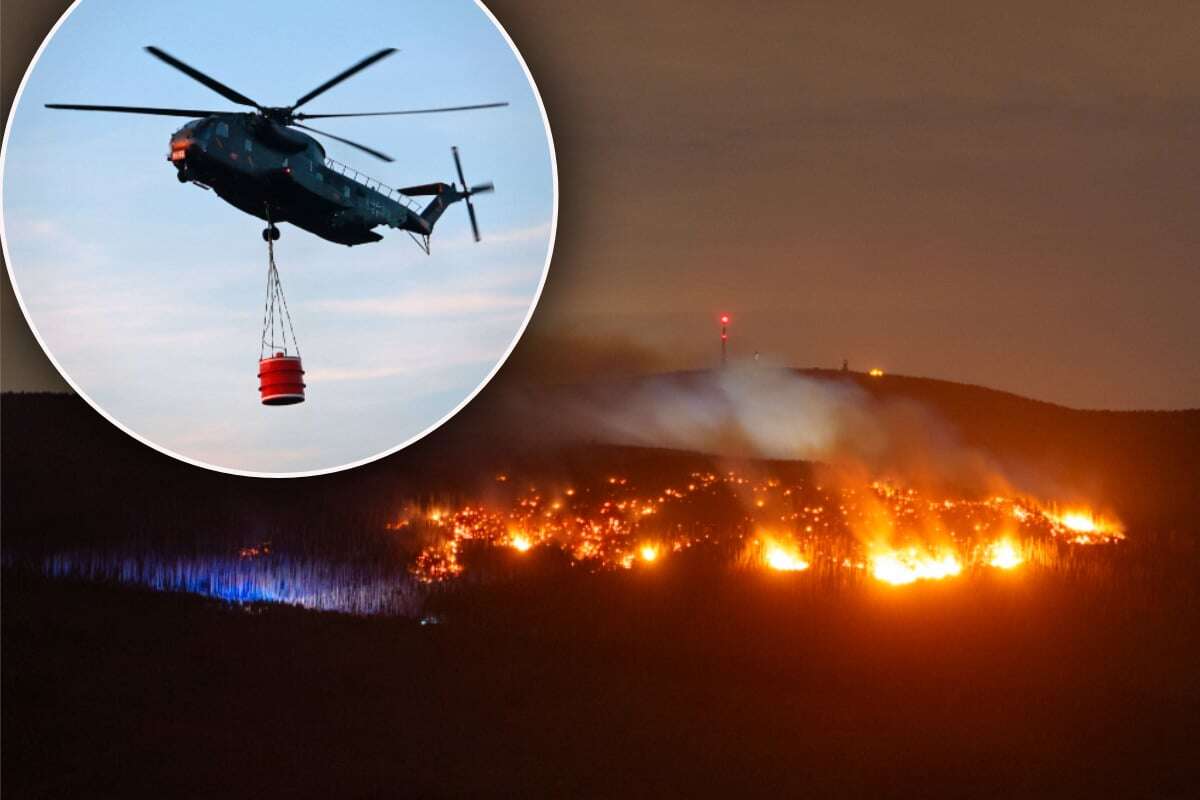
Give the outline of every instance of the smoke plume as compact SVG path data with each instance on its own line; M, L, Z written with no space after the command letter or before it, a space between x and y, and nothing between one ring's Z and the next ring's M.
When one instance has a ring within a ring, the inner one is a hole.
M962 445L951 427L915 401L904 398L875 398L850 379L806 377L791 370L744 364L714 372L663 375L564 393L540 422L540 428L607 443L695 451L726 457L810 461L880 477L901 477L907 485L952 485L960 489L984 491L1003 483L999 468L985 455Z

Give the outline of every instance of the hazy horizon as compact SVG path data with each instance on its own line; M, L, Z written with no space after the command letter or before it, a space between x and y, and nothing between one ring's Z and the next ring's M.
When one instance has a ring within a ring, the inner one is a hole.
M715 363L716 315L733 313L732 348L790 364L850 365L977 384L1075 408L1172 409L1200 407L1200 345L1193 308L1200 291L1200 196L1194 189L1200 177L1200 55L1190 34L1200 26L1200 8L1185 6L1147 10L1109 1L1075 9L1025 2L987 9L927 3L850 8L813 3L735 7L713 1L691 4L687 13L620 0L561 13L554 2L489 2L537 74L556 137L563 202L553 271L518 357L571 361L585 339L590 352L639 350L679 368Z

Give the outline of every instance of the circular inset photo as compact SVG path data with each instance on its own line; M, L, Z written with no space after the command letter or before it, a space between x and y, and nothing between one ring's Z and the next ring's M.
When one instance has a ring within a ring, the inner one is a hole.
M148 0L80 0L58 21L24 78L6 128L0 164L4 255L20 304L39 342L71 386L109 420L145 443L184 461L228 472L268 476L317 474L354 466L398 450L434 429L467 403L503 363L531 317L549 268L557 214L557 169L548 121L532 77L511 39L486 8L470 0L431 3L361 0L346 3L213 0L193 7Z

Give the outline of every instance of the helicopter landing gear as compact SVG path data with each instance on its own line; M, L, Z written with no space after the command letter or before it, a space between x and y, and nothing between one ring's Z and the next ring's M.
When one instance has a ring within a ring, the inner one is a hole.
M262 237L264 241L279 241L282 232L272 224L271 226L262 230Z

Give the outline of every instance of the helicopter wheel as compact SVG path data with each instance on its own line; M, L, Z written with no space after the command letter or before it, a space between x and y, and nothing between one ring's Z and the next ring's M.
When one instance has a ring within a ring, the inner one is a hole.
M262 234L263 241L279 241L282 232L276 227L272 225L271 227L263 229Z
M177 172L177 180L181 183L185 183L189 181L186 171L182 171Z

